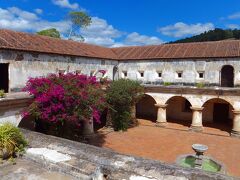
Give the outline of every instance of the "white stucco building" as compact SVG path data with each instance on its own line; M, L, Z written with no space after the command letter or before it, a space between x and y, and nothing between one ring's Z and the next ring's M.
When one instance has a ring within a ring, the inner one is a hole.
M238 88L240 85L240 41L236 40L194 43L156 45L152 46L109 48L64 40L6 30L0 30L0 88L8 92L20 91L29 77L43 76L52 73L76 72L90 75L99 70L106 70L108 78L112 80L120 78L128 78L141 81L146 88L146 95L137 105L137 117L153 120L161 126L166 126L168 121L184 122L193 130L201 131L205 125L207 126L211 123L220 128L225 128L235 136L239 136L240 132L240 92Z

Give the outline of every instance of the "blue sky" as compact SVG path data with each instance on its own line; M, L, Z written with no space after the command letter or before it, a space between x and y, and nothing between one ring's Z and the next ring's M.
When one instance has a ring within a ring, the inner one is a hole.
M46 0L0 0L0 28L5 28L19 31L34 32L51 27L55 27L64 35L69 28L70 24L65 17L69 11L84 10L92 16L92 24L88 28L81 30L86 42L101 45L108 46L141 45L158 44L198 34L207 30L213 29L217 27L225 29L230 28L240 28L240 0L111 0Z

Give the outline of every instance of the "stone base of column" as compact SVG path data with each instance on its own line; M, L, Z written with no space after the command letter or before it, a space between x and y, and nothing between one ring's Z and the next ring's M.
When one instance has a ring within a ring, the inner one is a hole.
M238 131L232 130L231 133L232 138L233 137L240 138L240 132Z
M90 121L84 121L83 126L83 133L82 133L84 137L89 137L94 136L95 132L94 134L93 121L92 120Z
M156 126L159 127L166 127L167 126L167 122L156 122Z
M203 130L203 126L195 126L191 125L191 128L190 126L189 131L198 132L202 132Z

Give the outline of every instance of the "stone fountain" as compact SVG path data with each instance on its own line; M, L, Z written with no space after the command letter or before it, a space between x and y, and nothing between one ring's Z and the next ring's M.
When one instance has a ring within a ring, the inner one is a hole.
M193 143L192 148L195 152L196 153L195 158L195 160L194 167L198 169L202 169L202 165L204 156L204 151L205 153L208 149L208 146L201 144L194 144Z
M195 152L195 154L191 154L181 155L177 158L176 163L177 164L181 166L186 167L200 169L206 171L215 172L219 172L224 174L226 173L224 165L221 163L212 158L213 157L205 156L204 153L208 150L208 146L201 144L194 144L193 143L192 148Z

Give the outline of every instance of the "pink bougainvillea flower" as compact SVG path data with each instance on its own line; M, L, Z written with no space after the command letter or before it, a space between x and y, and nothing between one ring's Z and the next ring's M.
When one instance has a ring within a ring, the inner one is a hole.
M22 113L22 116L28 116L30 115L38 119L51 123L56 123L61 122L61 124L68 122L75 123L79 127L81 121L86 120L90 120L93 118L95 122L100 123L101 112L106 105L104 94L99 83L96 79L96 77L91 77L81 74L77 74L70 73L58 75L56 74L51 74L45 77L30 78L25 86L24 91L28 92L34 96L34 101L24 113ZM102 69L101 73L104 74L107 72Z

